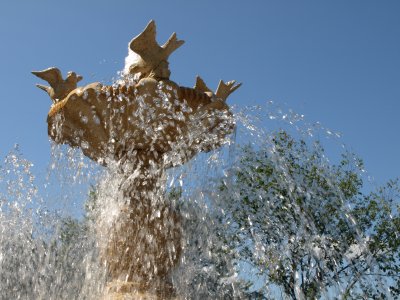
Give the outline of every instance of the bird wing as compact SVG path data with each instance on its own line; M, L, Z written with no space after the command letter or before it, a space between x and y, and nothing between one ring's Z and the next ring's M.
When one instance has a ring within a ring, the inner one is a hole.
M52 67L42 71L34 71L31 73L42 79L46 81L50 84L50 86L54 88L56 85L63 81L62 76L62 75L59 69L55 67Z
M150 60L152 59L164 50L164 49L160 47L156 40L156 26L154 20L151 20L146 27L143 32L134 38L129 44L129 48L133 51L141 56L145 60Z
M237 83L237 85L235 80L229 81L225 83L224 81L220 80L219 84L215 93L216 96L224 101L226 101L226 100L228 96L242 85L241 83Z
M196 82L194 88L197 91L203 93L208 92L212 92L207 86L203 80L200 76L197 76L196 78Z

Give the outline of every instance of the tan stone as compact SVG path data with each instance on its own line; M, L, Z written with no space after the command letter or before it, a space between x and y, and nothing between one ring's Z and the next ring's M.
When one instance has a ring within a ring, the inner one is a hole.
M174 33L162 47L156 41L156 26L152 20L142 32L129 43L130 49L140 55L140 60L130 67L129 72L119 83L112 86L106 86L99 83L92 83L82 87L75 86L82 77L70 72L64 81L57 67L32 73L49 83L51 87L38 86L49 94L53 102L47 117L49 135L55 142L81 148L84 154L95 161L106 166L111 160L121 164L121 172L138 172L138 176L130 180L130 174L123 174L127 179L120 185L127 202L121 206L119 218L112 227L108 239L101 248L102 258L107 265L111 280L105 291L105 299L137 299L148 296L166 299L174 297L174 289L167 279L172 268L178 263L181 253L181 237L180 216L167 201L163 200L162 175L165 169L173 165L185 162L201 151L208 151L219 147L225 137L232 132L234 125L232 115L226 102L227 97L241 85L231 81L226 83L221 81L214 94L199 76L194 88L181 87L169 79L168 56L183 44ZM158 218L152 217L156 211L160 213ZM99 233L103 230L99 220ZM179 158L171 161L170 157Z
M83 76L78 75L74 72L68 72L65 80L63 79L60 70L57 68L53 67L42 71L32 71L32 73L42 79L47 81L50 85L50 87L38 84L36 86L48 93L53 102L56 102L60 100L65 98L69 93L77 87L77 82L81 81Z
M169 79L170 73L168 66L168 58L170 54L182 45L185 41L177 40L176 33L173 33L166 43L162 46L159 45L156 40L156 27L155 23L152 19L142 33L133 39L129 44L129 48L134 52L140 55L141 58L139 62L130 67L130 71L132 74L141 73L141 78L152 77L159 79Z

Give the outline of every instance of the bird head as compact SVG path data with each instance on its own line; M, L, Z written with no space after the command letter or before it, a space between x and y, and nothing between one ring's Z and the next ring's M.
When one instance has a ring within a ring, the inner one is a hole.
M80 75L77 75L75 72L71 71L70 71L67 73L66 82L76 83L82 80L84 78Z

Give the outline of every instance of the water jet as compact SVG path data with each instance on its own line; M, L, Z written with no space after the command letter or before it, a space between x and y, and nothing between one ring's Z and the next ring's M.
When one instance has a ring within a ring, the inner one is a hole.
M169 278L170 271L179 263L182 249L181 240L181 215L165 199L164 176L166 169L185 163L198 153L210 151L223 145L226 137L233 132L235 124L232 114L226 102L228 96L241 85L234 82L220 82L216 91L212 92L201 78L197 77L194 88L182 87L171 80L167 57L184 43L173 34L162 47L156 42L156 24L151 20L144 30L129 43L129 50L137 54L137 59L127 69L121 80L110 86L94 83L79 88L76 83L83 78L71 71L64 81L57 67L31 73L49 82L50 86L37 85L48 93L53 103L47 116L48 134L53 141L81 149L84 155L104 166L112 168L120 180L119 189L121 196L117 217L110 224L97 219L97 229L101 259L106 266L109 278L104 294L105 299L129 299L140 296L167 299L177 296Z

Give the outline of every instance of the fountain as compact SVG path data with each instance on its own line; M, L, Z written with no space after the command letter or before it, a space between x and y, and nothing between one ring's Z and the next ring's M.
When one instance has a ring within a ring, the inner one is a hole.
M201 78L197 77L194 88L182 87L169 79L168 56L184 43L173 34L162 47L156 42L156 24L151 20L145 29L129 43L129 50L135 58L121 79L110 87L99 83L92 83L80 88L76 84L83 78L74 72L69 72L65 81L57 67L31 73L48 82L50 86L36 85L48 93L53 103L47 117L49 137L58 144L67 144L81 149L84 155L113 171L119 180L117 212L111 220L105 214L95 222L99 244L101 260L106 267L109 279L104 292L104 299L132 299L136 297L169 299L176 296L170 277L171 270L179 263L182 250L181 238L182 234L181 215L165 198L165 173L167 169L184 163L200 152L206 152L217 148L224 144L228 135L232 133L235 123L226 101L227 97L241 85L234 82L220 82L215 94L210 90Z
M225 100L239 85L221 82L214 94L199 77L194 88L182 87L169 80L168 56L182 44L174 35L161 47L155 41L155 24L151 21L146 29L131 42L124 72L109 86L99 83L78 87L81 76L71 71L64 80L57 67L33 73L48 82L50 86L37 85L48 93L53 102L47 119L52 152L48 173L42 185L30 162L24 158L17 146L0 164L0 299L279 299L396 298L399 294L398 200L400 188L394 181L372 194L363 192L365 176L362 161L348 153L341 159L324 152L324 148L343 154L340 136L318 123L310 124L303 116L273 101L254 107L228 107ZM88 184L93 185L88 196Z

